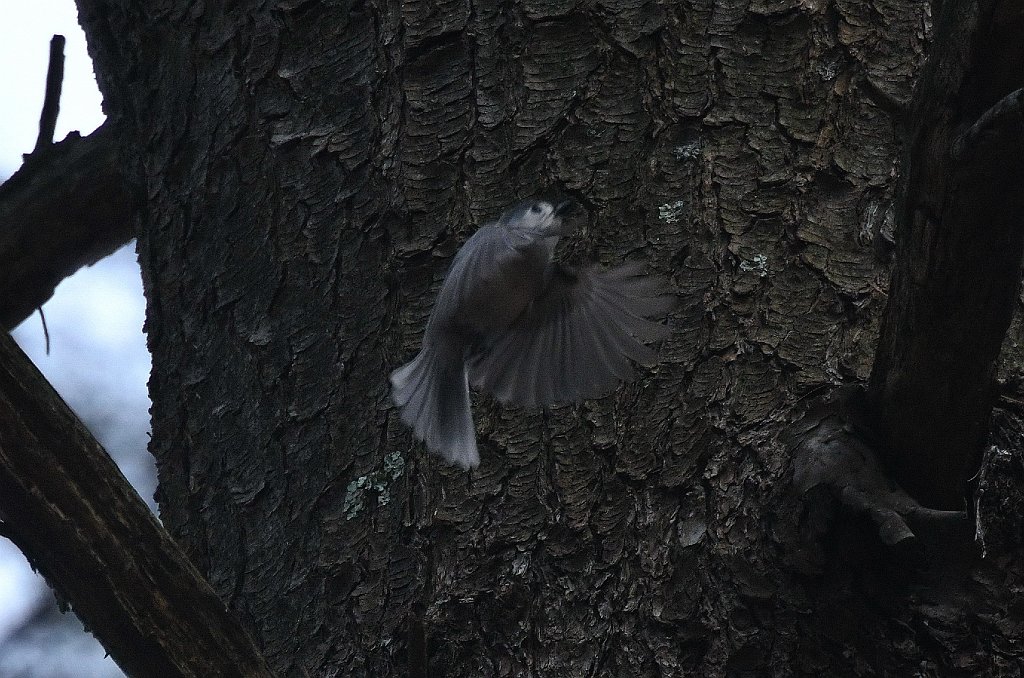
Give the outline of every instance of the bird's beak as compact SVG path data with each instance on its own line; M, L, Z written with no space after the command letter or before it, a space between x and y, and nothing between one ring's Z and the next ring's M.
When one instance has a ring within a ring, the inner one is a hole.
M562 202L557 205L554 211L555 216L562 218L570 216L574 213L577 207L577 203L570 199Z

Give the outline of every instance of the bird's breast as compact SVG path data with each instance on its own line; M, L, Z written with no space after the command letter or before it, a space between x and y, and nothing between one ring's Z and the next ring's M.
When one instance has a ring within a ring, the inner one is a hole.
M543 290L546 259L527 252L506 261L468 290L459 313L460 320L479 332L489 333L505 331Z

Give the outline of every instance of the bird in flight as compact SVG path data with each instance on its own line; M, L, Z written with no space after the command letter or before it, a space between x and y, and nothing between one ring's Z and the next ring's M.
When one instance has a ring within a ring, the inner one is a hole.
M480 227L457 252L430 314L418 356L391 373L392 396L402 419L429 450L468 470L480 462L470 404L469 386L489 393L503 403L532 407L576 401L603 395L634 374L630 361L652 365L657 355L646 344L669 336L669 328L651 319L664 315L676 301L660 278L645 275L638 266L629 264L606 270L595 266L575 270L552 259L558 238L571 232L567 222L576 205L572 202L523 201L509 208L495 221Z

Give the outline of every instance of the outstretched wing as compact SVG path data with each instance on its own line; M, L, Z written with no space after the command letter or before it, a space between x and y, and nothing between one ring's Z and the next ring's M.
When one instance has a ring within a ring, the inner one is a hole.
M621 380L628 380L635 374L629 360L649 364L655 362L656 354L644 343L668 337L669 327L649 320L667 312L676 302L660 278L643 275L638 266L628 265L609 270L593 268L576 271L554 264L545 290L516 321L510 329L468 359L470 381L476 387L491 393L502 402L531 406L538 406L599 396L609 391Z

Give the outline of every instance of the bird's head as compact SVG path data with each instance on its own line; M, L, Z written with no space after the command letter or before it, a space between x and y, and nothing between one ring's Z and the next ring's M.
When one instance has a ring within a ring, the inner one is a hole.
M554 236L567 234L567 230L563 227L563 223L575 209L575 202L568 200L555 204L541 200L527 200L516 204L505 211L499 219L499 224L506 228L543 236Z

